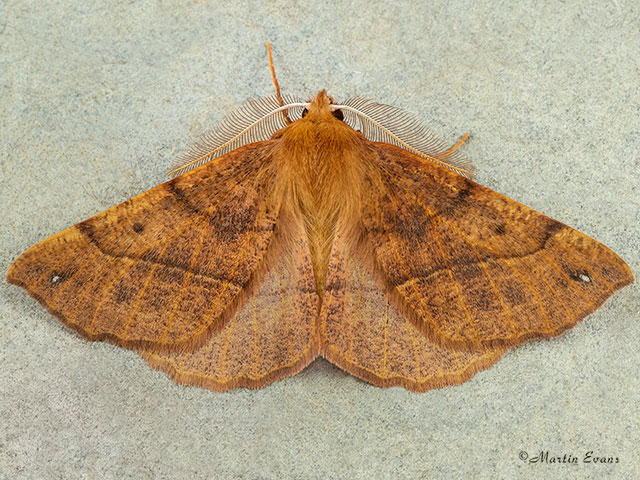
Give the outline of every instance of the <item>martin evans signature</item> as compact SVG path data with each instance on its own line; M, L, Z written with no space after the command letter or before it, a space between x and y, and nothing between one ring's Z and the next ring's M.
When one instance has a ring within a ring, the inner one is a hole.
M521 461L534 464L616 464L620 463L619 457L614 455L605 455L599 454L591 450L582 454L562 453L551 452L547 450L542 450L532 455L522 449L518 456Z

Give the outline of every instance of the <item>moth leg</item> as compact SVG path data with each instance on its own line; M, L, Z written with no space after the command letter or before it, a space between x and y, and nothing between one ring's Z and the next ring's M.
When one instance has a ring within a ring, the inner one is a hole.
M449 156L459 149L465 142L469 137L467 133L463 134L459 141L454 145L448 149L434 156L435 158L440 159L445 158Z

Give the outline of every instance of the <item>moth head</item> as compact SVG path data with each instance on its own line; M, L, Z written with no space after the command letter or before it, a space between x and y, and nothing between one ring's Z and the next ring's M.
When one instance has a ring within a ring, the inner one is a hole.
M338 120L343 121L343 115L341 110L334 108L334 98L326 94L328 93L323 88L314 98L309 101L309 106L305 108L302 114L303 118L308 116L310 119L319 120L325 120L333 118Z

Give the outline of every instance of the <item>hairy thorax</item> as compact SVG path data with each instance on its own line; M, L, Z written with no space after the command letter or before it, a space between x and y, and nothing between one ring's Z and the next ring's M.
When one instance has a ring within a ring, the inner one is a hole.
M363 154L368 142L351 128L333 117L328 109L324 111L310 111L306 117L284 129L281 133L276 150L281 178L285 191L285 211L290 211L295 219L303 223L307 236L313 265L317 291L321 293L325 283L328 263L335 234L338 227L343 231L355 231L359 220L362 178L364 170Z

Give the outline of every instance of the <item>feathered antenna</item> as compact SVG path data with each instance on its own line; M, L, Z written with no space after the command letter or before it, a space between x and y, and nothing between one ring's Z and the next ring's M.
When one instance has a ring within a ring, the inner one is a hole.
M301 118L303 109L309 105L296 97L288 95L281 96L279 85L276 78L272 58L270 44L267 42L267 47L272 78L277 93L271 96L249 101L227 116L185 153L176 159L168 176L178 176L207 162L247 144L268 139L276 132L290 124L294 120Z
M347 100L340 105L332 105L333 110L342 110L345 122L353 128L360 131L369 139L373 141L390 143L410 151L430 161L445 167L468 178L473 178L475 170L473 163L458 148L469 138L466 134L452 147L433 133L431 129L410 114L397 107L376 103L366 98L354 97Z

